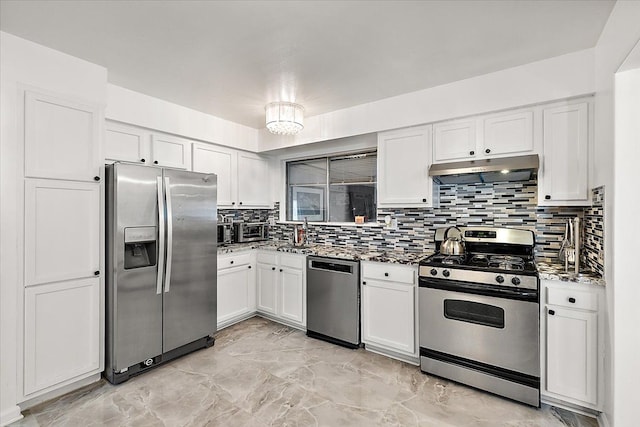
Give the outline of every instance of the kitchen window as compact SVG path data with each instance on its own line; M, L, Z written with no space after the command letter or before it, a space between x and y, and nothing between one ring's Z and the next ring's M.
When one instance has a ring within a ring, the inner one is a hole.
M287 162L287 214L286 219L292 221L302 221L306 219L313 222L354 222L357 216L363 216L365 222L376 222L376 202L377 156L375 151L354 154Z

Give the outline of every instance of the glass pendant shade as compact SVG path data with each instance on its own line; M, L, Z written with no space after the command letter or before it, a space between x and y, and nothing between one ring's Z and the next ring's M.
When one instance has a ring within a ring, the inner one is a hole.
M275 102L266 105L265 109L266 115L266 128L272 133L280 135L294 135L304 128L304 108L298 104L287 102Z

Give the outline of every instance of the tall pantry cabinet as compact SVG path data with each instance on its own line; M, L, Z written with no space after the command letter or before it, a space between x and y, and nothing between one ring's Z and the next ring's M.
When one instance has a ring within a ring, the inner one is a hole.
M27 401L92 375L99 374L103 369L103 298L104 292L103 269L103 228L101 135L103 119L102 108L94 104L62 95L29 89L24 91L23 127L24 165L23 181L24 195L23 311L22 340L22 370L18 372L19 401Z

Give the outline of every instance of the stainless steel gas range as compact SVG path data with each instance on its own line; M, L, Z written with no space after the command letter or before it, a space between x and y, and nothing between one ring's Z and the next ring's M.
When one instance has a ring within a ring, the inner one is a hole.
M421 370L534 406L540 407L539 312L539 279L533 259L535 240L533 232L519 229L478 227L460 227L459 231L464 244L464 251L459 255L446 255L439 252L421 261L419 269L419 309ZM445 240L445 228L436 230L435 241L438 252Z

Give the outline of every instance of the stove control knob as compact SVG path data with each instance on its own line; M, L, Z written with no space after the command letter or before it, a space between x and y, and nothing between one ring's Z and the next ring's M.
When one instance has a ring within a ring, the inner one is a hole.
M442 274L443 274L444 277L449 277L450 275L450 274L449 270L444 270Z
M504 281L504 277L500 275L498 275L495 280L496 280L497 283L503 283Z
M511 280L512 284L516 286L518 286L521 282L521 280L517 277L513 277Z
M437 274L437 270L434 268L430 270L430 274L433 276L436 276Z

